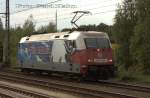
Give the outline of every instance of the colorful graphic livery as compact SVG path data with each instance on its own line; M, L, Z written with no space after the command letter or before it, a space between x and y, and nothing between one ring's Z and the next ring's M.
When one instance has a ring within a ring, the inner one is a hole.
M45 34L33 35L29 37L24 37L20 40L19 44L18 59L19 67L24 73L24 71L29 72L29 71L40 72L46 72L50 73L55 72L64 73L81 76L81 77L86 78L98 79L103 78L107 78L113 76L114 72L114 64L113 60L111 44L109 38L107 34L102 32L88 31L75 31L71 33L66 32L60 33L53 33Z

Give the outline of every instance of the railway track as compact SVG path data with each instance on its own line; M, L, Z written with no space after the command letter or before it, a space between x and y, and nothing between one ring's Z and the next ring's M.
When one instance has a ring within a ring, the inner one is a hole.
M130 90L128 89L132 90L137 91L150 93L150 86L146 87L148 86L136 85L124 83L115 82L109 81L105 80L107 81L103 80L99 80L98 82L90 82L90 83L86 81L86 83L84 80L84 84L87 83L85 84L99 85L103 85L117 88L127 89ZM59 80L60 77L55 78L57 77L51 77L52 79ZM65 81L74 82L76 81L68 80L65 79ZM18 72L14 71L16 72L15 73L20 74L22 73ZM43 77L46 78L50 78L48 77ZM9 71L7 72L11 72L13 71Z
M106 81L100 80L99 83L107 86L119 88L128 89L136 91L145 92L150 93L150 87L143 86L139 85L135 85L131 84L121 83L109 81Z
M39 87L45 88L48 89L53 89L69 93L74 94L80 95L85 97L86 95L86 97L99 98L140 98L136 96L123 94L119 93L104 91L100 90L90 89L88 88L75 85L65 84L60 83L56 83L48 81L36 79L37 78L32 78L20 76L15 75L11 74L11 75L7 73L0 73L0 79L1 79L14 82L21 83L34 86ZM45 98L43 97L38 97L41 98Z
M36 92L29 90L21 88L15 87L16 86L12 86L5 84L2 83L4 82L0 82L0 97L5 98L55 98L55 97L47 95L37 92Z
M5 85L0 85L0 97L5 98L50 98L50 96L45 95L37 93L30 91L25 90L18 88L14 87L16 88Z

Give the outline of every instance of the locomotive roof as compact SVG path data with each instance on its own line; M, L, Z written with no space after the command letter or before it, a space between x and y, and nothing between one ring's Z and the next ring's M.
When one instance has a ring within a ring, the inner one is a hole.
M107 34L103 32L89 31L73 31L72 33L64 32L57 33L53 33L41 34L28 36L21 38L20 43L32 42L36 41L35 42L39 41L37 42L42 41L56 40L55 39L57 40L58 39L76 40L74 39L76 39L80 36L85 35L86 36L93 35L97 36L95 35L106 36L107 36Z

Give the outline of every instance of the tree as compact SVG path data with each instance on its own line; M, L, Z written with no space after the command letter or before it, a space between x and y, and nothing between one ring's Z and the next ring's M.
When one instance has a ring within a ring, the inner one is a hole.
M3 24L1 20L1 17L0 19L0 61L2 61L3 53L3 32L4 34L3 30L4 32L3 28Z
M46 31L50 33L54 33L58 30L56 30L56 25L51 22L50 22L47 27L46 29L48 29Z
M29 17L25 22L23 26L23 32L24 36L28 36L32 35L35 30L35 26L33 22L33 16L31 14Z
M119 65L123 65L127 71L128 69L132 64L130 49L130 42L132 35L133 37L134 31L134 26L135 28L137 18L136 17L136 10L134 4L135 2L131 0L125 0L123 4L123 6L119 6L119 8L115 17L115 23L113 27L113 32L115 33L113 33L116 40L116 41L120 46L117 53L117 64Z
M60 31L62 32L67 32L71 31L71 28L65 28Z
M43 26L39 27L40 28L36 31L40 33L45 33L46 31L46 26Z
M35 26L33 22L33 17L31 14L28 19L27 19L23 25L22 29L21 27L13 28L10 29L10 35L11 33L10 40L10 61L11 65L16 65L17 61L17 54L18 48L18 44L21 38L25 36L29 36L32 35L35 30Z
M110 26L106 24L102 23L101 23L96 27L98 31L105 32L109 32L109 28Z
M37 32L44 33L53 33L57 32L56 27L57 26L53 23L51 22L46 26L41 26L37 31Z
M17 56L18 48L18 44L22 36L23 37L24 36L23 31L24 30L20 27L16 27L18 28L11 28L10 31L11 36L10 37L10 61L11 65L16 65L17 61Z
M99 23L101 24L97 25L96 30L101 32L105 32L109 35L111 42L113 40L112 35L112 26L110 25L108 25L104 23Z
M80 25L79 28L76 29L79 31L98 31L103 32L110 33L111 29L112 26L108 25L104 23L100 23L99 25L94 25L96 24L91 25L93 24L85 25ZM69 31L72 29L69 28L65 28L61 31Z
M1 18L0 19L0 30L3 30L3 24Z
M150 5L149 7L150 3L150 0L137 0L136 4L138 20L137 24L135 28L135 33L133 37L131 43L132 41L131 48L131 52L133 56L133 58L135 65L142 67L144 69L144 73L149 74L150 74L150 59L149 61L150 55Z

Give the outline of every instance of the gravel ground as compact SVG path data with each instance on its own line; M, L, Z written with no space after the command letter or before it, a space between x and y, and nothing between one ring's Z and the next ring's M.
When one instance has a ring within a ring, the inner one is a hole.
M120 93L122 94L131 95L138 96L140 98L150 98L150 94L145 92L140 92L127 89L123 89L111 87L105 86L100 84L98 85L94 85L85 83L69 82L63 80L61 81L56 80L52 79L44 78L39 78L35 76L31 76L32 79L32 77L36 79L36 78L38 79L49 81L54 83L58 83L65 84L73 85L81 87L85 87L87 88L100 90L110 92ZM86 98L82 96L83 97L79 96L76 96L62 92L54 91L56 90L50 91L44 90L39 88L33 87L30 88L38 92L41 91L39 92L43 92L51 95L54 96L61 98ZM27 87L29 86L23 85L21 86ZM18 83L17 85L19 85Z
M60 92L56 91L46 90L38 88L36 88L34 87L21 84L15 83L5 81L1 81L0 79L0 84L11 85L9 86L16 88L14 87L21 88L32 91L41 93L46 94L50 96L54 96L58 98L84 98L79 96L75 95L77 96L73 95L67 94Z
M116 88L102 85L101 84L97 85L88 84L84 83L76 83L68 82L64 81L66 82L60 81L47 79L43 79L51 82L66 84L66 83L70 85L75 85L79 87L83 87L87 88L100 90L110 92L120 93L128 95L132 95L137 96L140 98L150 98L150 93L140 92L127 89Z

